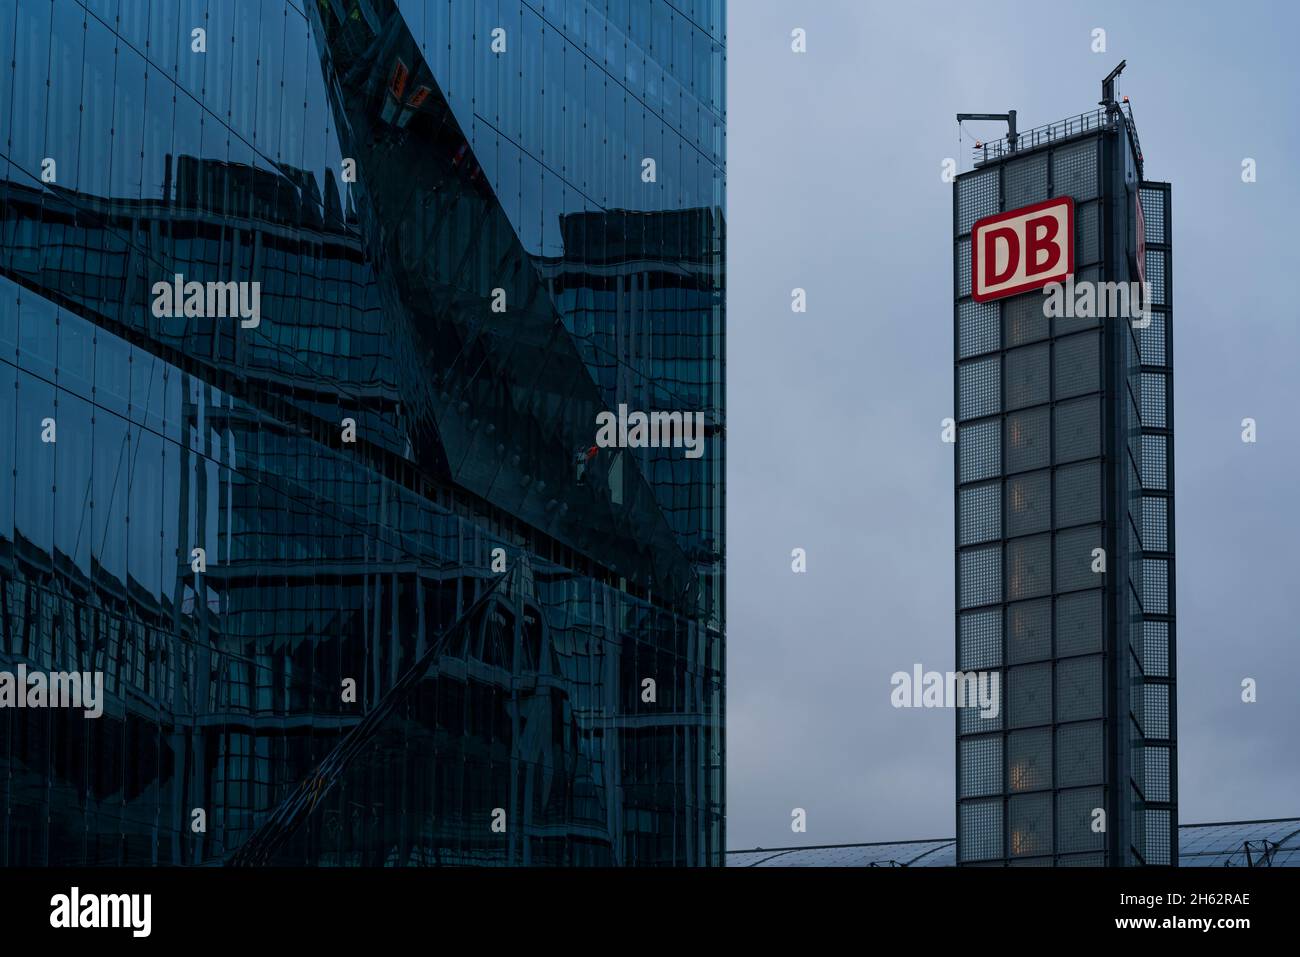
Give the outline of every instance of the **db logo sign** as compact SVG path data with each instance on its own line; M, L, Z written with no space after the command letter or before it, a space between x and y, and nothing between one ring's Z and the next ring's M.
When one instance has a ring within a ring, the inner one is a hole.
M1052 282L1061 282L1074 271L1074 203L1071 197L1062 197L984 218L974 224L971 237L972 295L976 301L984 302L1040 288Z

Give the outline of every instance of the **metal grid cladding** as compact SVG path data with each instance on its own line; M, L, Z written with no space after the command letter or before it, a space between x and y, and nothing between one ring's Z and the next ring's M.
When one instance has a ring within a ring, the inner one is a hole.
M984 861L1001 858L1003 854L1003 810L1001 800L964 801L959 807L958 820L958 861Z
M1055 474L1056 493L1055 500L1055 519L1057 527L1065 527L1101 521L1101 472L1099 462L1091 461L1057 467Z
M1065 659L1056 664L1056 719L1061 722L1098 718L1102 717L1103 702L1102 697L1103 680L1101 655Z
M1050 526L1051 510L1050 473L1046 470L1012 476L1006 480L1006 537L1013 537L1047 531Z
M962 235L970 233L973 224L980 219L995 214L999 211L1000 195L999 174L995 168L957 180L957 234Z
M995 545L965 550L960 557L960 584L961 608L967 608L990 604L1001 601L1002 592L1001 559L1002 547Z
M1056 592L1061 593L1096 587L1102 577L1100 573L1093 571L1094 551L1102 546L1102 532L1100 526L1083 526L1058 532L1055 541L1055 558Z
M1005 374L1006 404L1008 411L1046 403L1050 398L1049 353L1046 343L1009 350L1005 357Z
M1057 464L1100 456L1101 447L1101 434L1100 401L1095 396L1058 403L1054 410L1055 424L1055 451Z
M1010 732L1007 736L1007 792L1019 793L1046 789L1052 787L1052 754L1051 731L1048 727Z
M1149 323L1144 327L1138 329L1139 348L1142 364L1152 366L1164 366L1166 361L1165 338L1165 328L1166 318L1164 313L1157 311L1151 314Z
M1165 428L1167 424L1166 417L1166 375L1159 372L1141 372L1141 422L1144 427Z
M1051 658L1052 632L1051 628L1052 612L1050 599L1044 598L1007 605L1006 611L1006 651L1008 664L1020 664L1045 660Z
M1075 217L1076 224L1075 263L1077 268L1095 263L1100 260L1102 250L1100 220L1100 204L1095 202L1076 205Z
M1145 684L1144 689L1144 729L1148 738L1169 738L1168 684Z
M1145 548L1150 551L1163 552L1168 549L1168 501L1165 497L1145 496L1143 500L1142 520L1143 524L1142 540Z
M1006 598L1012 601L1037 597L1048 593L1051 585L1050 535L1038 535L1008 541L1006 548Z
M998 482L983 485L966 487L961 490L959 501L960 524L959 543L966 545L983 543L1001 537L1001 489Z
M1035 794L1013 795L1008 799L1009 854L1013 857L1049 855L1053 848L1053 819L1052 798L1048 792Z
M1056 786L1061 787L1099 784L1103 782L1103 724L1100 720L1080 723L1060 725L1056 730Z
M1145 228L1145 241L1149 244L1166 244L1170 242L1166 230L1166 220L1165 209L1166 191L1158 188L1150 188L1145 186L1140 188L1140 198L1143 208Z
M1145 767L1145 780L1144 795L1149 801L1170 801L1170 770L1169 766L1170 752L1168 748L1156 746L1148 746L1144 749Z
M993 608L962 614L959 619L959 643L958 666L961 670L985 670L997 668L1002 665L1002 616L999 609Z
M1049 411L1046 406L1033 409L1015 412L1006 417L1005 466L1007 474L1046 467L1049 463L1050 445Z
M1169 623L1165 621L1144 621L1143 626L1144 652L1144 669L1147 676L1167 677L1169 673Z
M1143 797L1146 818L1142 853L1149 864L1168 863L1176 840L1177 777L1176 724L1176 618L1172 615L1175 589L1174 441L1172 303L1170 185L1145 181L1138 190L1145 224L1146 277L1155 307L1145 328L1139 328L1141 428L1140 449L1142 490L1141 507L1142 555L1140 589L1143 618L1140 635L1143 683L1140 713L1147 738L1143 766Z
M1000 472L1001 449L1000 442L1001 426L997 419L959 428L957 454L960 466L959 480L963 483L996 477Z
M1000 735L988 735L980 737L971 737L961 740L959 748L960 780L960 797L985 797L1000 793L1002 786L1002 758L1003 742Z
M1043 306L1044 298L1039 292L1012 297L1002 301L1005 347L1009 348L1043 340L1049 337L1051 320L1044 315Z
M988 712L978 707L957 708L959 736L988 733L1003 730L1003 710L1001 685L1005 679L1000 677L997 693L991 693L991 699L996 705L996 713L990 708Z
M1086 332L1058 339L1054 346L1054 381L1055 399L1070 398L1095 392L1100 389L1100 367L1101 337L1098 332Z
M1050 724L1052 709L1051 686L1051 665L1046 663L1009 667L1007 674L1008 725L1015 728Z
M1095 809L1105 808L1102 789L1094 787L1060 791L1057 796L1057 851L1065 853L1091 851L1096 852L1104 849L1104 832L1094 829ZM1088 859L1088 866L1098 866L1101 855L1097 854Z
M1078 202L1098 198L1098 140L1094 138L1054 150L1052 154L1052 176L1053 192L1055 196L1069 195Z
M972 300L965 300L958 307L959 358L966 358L994 351L1000 348L999 323L999 304L995 302L979 303Z
M1004 181L1003 186L1005 197L1004 209L1013 210L1048 199L1048 164L1046 154L1038 153L1005 163L1002 169Z
M1150 287L1151 301L1153 305L1160 306L1167 305L1167 290L1165 270L1165 251L1147 248L1146 253L1146 277Z
M1142 434L1141 439L1141 472L1143 487L1148 490L1167 490L1167 444L1165 435L1151 434Z
M1143 610L1148 614L1168 614L1168 561L1162 558L1144 558L1142 562L1143 570Z
M1102 608L1102 590L1095 590L1064 595L1057 598L1055 610L1056 620L1056 653L1058 657L1101 652L1103 640Z
M1146 811L1146 849L1145 860L1150 865L1166 865L1171 863L1170 848L1172 840L1173 822L1170 810L1150 808Z
M959 398L958 402L959 418L965 420L983 417L1000 412L1001 394L1000 366L997 357L988 357L963 364L959 369Z
M971 291L970 287L971 279L971 242L969 238L957 240L956 283L959 297L969 296Z

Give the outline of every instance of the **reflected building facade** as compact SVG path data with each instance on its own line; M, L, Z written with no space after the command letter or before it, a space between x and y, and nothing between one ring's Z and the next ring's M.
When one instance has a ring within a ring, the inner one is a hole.
M106 711L0 708L0 863L12 865L259 863L354 864L721 865L724 843L724 24L719 0L517 0L167 1L22 0L0 7L0 230L0 396L0 508L0 669L103 672ZM597 448L596 414L619 406L703 413L707 441L698 459L677 448ZM184 281L259 283L261 321L155 313L154 285Z

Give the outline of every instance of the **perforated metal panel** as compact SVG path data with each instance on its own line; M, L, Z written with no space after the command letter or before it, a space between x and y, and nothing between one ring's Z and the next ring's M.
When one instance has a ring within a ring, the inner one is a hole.
M958 437L959 478L962 483L995 477L999 474L1001 458L1000 440L1001 430L996 419L959 428Z
M1139 350L1142 363L1146 365L1159 366L1166 365L1165 332L1166 314L1158 312L1152 312L1148 326L1138 329Z
M1076 205L1075 213L1076 221L1076 235L1075 260L1076 268L1098 262L1101 258L1100 203L1094 202Z
M1051 632L1052 610L1050 597L1008 605L1006 611L1006 649L1008 663L1015 664L1046 660L1051 657Z
M959 235L969 233L974 223L980 219L998 213L1000 194L998 169L989 169L984 171L965 176L956 180L957 198L957 230Z
M1083 526L1059 532L1056 537L1055 549L1056 569L1056 591L1060 593L1097 587L1104 579L1101 573L1092 570L1094 560L1093 550L1100 547L1102 534L1099 526Z
M1163 243L1168 241L1165 232L1165 207L1163 190L1139 189L1140 199L1142 204L1145 227L1145 242L1150 243Z
M959 304L958 308L959 348L959 358L966 358L994 351L1000 347L999 334L999 307L997 302L979 303L969 299Z
M1142 563L1142 607L1147 614L1168 614L1168 562L1161 558L1143 558Z
M1003 168L1005 199L1005 209L1014 210L1033 203L1040 202L1048 198L1048 172L1047 155L1041 153L1006 163Z
M969 238L957 240L957 269L956 282L958 299L970 295L971 275L971 242Z
M1058 662L1056 668L1057 699L1056 704L1056 720L1063 722L1102 717L1103 701L1103 680L1102 659L1100 655L1066 659Z
M958 370L958 399L959 418L964 420L986 416L1000 411L1000 364L996 355L962 364Z
M1046 344L1038 344L1011 350L1005 354L1006 408L1012 410L1045 403L1050 399L1049 352Z
M1151 801L1170 801L1170 752L1168 748L1159 746L1149 746L1145 750L1145 767L1144 796Z
M1050 526L1050 472L1044 471L1015 475L1006 481L1006 533L1009 538L1048 530Z
M1050 319L1043 314L1043 296L1037 292L1008 298L1002 301L1003 320L1005 343L1007 348L1047 339L1050 333Z
M1143 688L1145 701L1144 718L1144 729L1148 738L1167 738L1169 733L1168 686L1161 684L1145 684Z
M959 618L959 644L958 667L963 670L985 670L999 667L1002 663L1002 615L999 609L992 609L963 613Z
M1095 787L1060 791L1057 796L1057 852L1103 851L1105 846L1105 833L1094 831L1094 809L1105 808L1103 790ZM1101 866L1099 861L1089 866Z
M1052 179L1055 196L1069 195L1078 201L1093 199L1098 196L1098 149L1099 139L1095 138L1054 150L1052 154Z
M1002 730L1004 714L1002 687L1004 679L999 673L997 690L993 689L991 683L986 686L990 700L996 704L996 708L962 707L957 708L958 724L959 735L987 733Z
M1148 373L1141 373L1141 425L1151 428L1164 428L1166 424L1166 376L1162 373Z
M1051 665L1047 663L1017 666L1007 670L1007 699L1009 711L1008 722L1010 727L1024 727L1049 723L1051 719Z
M959 495L959 540L961 545L978 544L1001 537L1001 483L994 482L989 484L963 487Z
M1100 335L1096 331L1058 339L1054 346L1055 388L1055 398L1064 399L1100 391Z
M1053 335L1059 337L1088 329L1095 328L1102 322L1093 309L1090 315L1079 315L1077 310L1075 316L1061 316L1053 319ZM1099 265L1076 267L1076 289L1086 283L1099 283L1101 276Z
M1055 520L1058 528L1101 521L1101 498L1100 463L1093 461L1061 466L1056 471Z
M1058 404L1054 410L1055 426L1056 462L1063 463L1100 456L1100 402L1096 396L1066 401Z
M1166 255L1163 250L1156 250L1148 248L1146 252L1146 280L1150 288L1151 303L1157 306L1167 305L1165 267Z
M1052 853L1052 802L1050 793L1012 795L1008 800L1009 853L1013 857L1042 855Z
M959 797L982 797L1000 793L1002 782L1002 739L1000 735L964 738L959 742Z
M1049 430L1050 414L1046 406L1012 413L1006 417L1006 435L1005 466L1008 474L1046 467L1049 463Z
M997 545L964 550L960 555L959 563L960 575L960 593L961 607L965 608L994 603L1001 601L1001 576L1000 572L1001 546Z
M1056 729L1056 786L1063 787L1103 784L1103 726L1100 720L1075 724L1064 725Z
M1006 582L1007 599L1012 601L1037 597L1047 594L1051 585L1050 548L1048 535L1039 535L1013 540L1007 543Z
M1167 500L1162 497L1144 496L1142 505L1143 545L1147 551L1167 551L1168 545Z
M1147 674L1153 676L1168 677L1169 626L1165 621L1145 621L1142 627L1144 650L1144 665Z
M1052 784L1052 765L1051 732L1049 728L1012 731L1007 737L1007 791L1012 792L1025 792L1050 788Z
M1141 435L1141 468L1143 488L1155 490L1165 490L1167 485L1166 439L1162 435L1145 435Z
M1070 655L1087 654L1100 651L1102 647L1102 591L1098 590L1075 593L1059 597L1056 601L1056 654L1062 657Z
M975 861L995 859L1003 857L1003 821L1001 800L964 801L959 807L958 850L958 861Z
M1148 809L1145 813L1146 823L1145 859L1147 864L1156 866L1167 865L1171 862L1170 854L1171 834L1170 811L1155 809Z

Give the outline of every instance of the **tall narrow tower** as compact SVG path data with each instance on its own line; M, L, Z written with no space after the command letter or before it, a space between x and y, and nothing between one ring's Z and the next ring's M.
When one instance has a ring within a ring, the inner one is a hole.
M958 436L955 475L956 666L959 670L995 672L1000 690L998 711L963 708L957 718L957 812L958 864L1120 866L1177 863L1171 249L1170 187L1146 179L1132 110L1112 92L1121 65L1104 81L1101 105L1090 112L977 147L973 169L956 177L954 193L954 382ZM1132 283L1148 287L1150 303L1128 301Z

